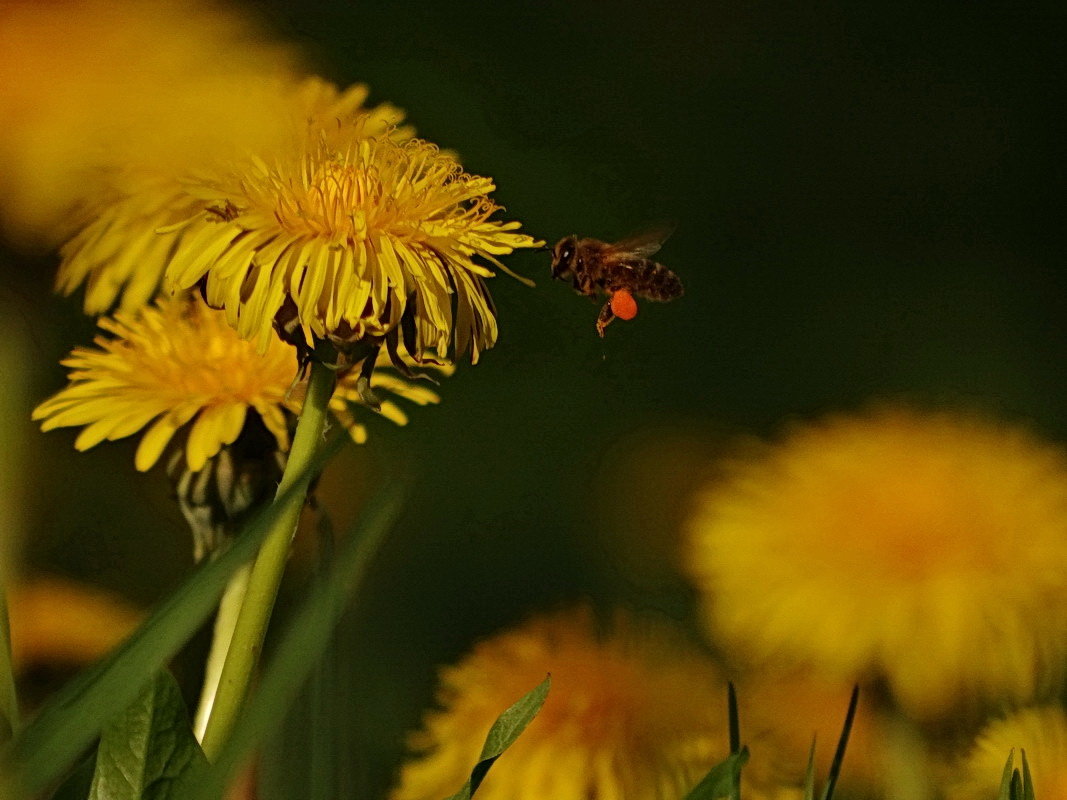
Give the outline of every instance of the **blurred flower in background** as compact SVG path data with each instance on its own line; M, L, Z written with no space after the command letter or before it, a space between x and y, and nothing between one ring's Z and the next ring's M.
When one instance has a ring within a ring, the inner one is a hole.
M76 667L96 661L121 642L142 620L144 612L111 592L56 577L37 576L13 584L8 597L11 622L12 656L17 671L24 672L36 666L57 666Z
M1059 689L1067 646L1067 455L1020 428L961 415L888 408L854 416L840 416L793 429L780 443L760 447L729 465L728 476L705 489L689 525L688 570L702 594L709 629L731 653L749 664L802 664L838 680L883 681L900 707L916 718L933 718L959 706L1027 698Z
M463 785L481 750L484 738L497 715L550 673L553 687L541 712L487 775L477 794L487 800L552 797L569 800L592 797L682 798L712 766L728 756L726 685L715 665L667 623L618 614L607 630L600 630L589 608L581 607L538 617L480 643L457 665L441 669L437 700L441 708L426 713L424 729L410 738L417 755L403 767L393 800L429 800L449 796ZM773 792L749 792L748 796L769 797Z
M286 99L298 74L299 60L292 48L276 41L243 13L210 0L147 0L127 3L108 0L9 0L0 6L0 97L0 180L6 188L0 200L0 219L7 237L22 244L55 245L86 219L85 208L138 183L141 175L177 177L208 159L232 157L239 149L268 147L286 132Z
M954 784L947 795L954 800L979 800L996 796L1004 765L1009 754L1014 753L1014 766L1022 770L1022 750L1026 756L1034 786L1035 798L1067 798L1067 714L1061 706L1024 709L989 724L978 738L969 754L956 766Z

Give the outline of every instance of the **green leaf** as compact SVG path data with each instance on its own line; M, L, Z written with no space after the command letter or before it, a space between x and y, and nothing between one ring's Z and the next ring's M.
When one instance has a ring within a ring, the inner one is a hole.
M1032 780L1025 749L1021 749L1022 769L1022 800L1035 800L1035 795Z
M543 706L551 685L551 677L547 676L545 680L502 713L493 724L486 738L479 760L472 770L470 777L462 789L446 800L469 800L477 790L488 771L504 751L513 744Z
M738 781L743 765L748 761L749 753L747 747L742 747L739 752L731 754L727 759L713 767L703 779L685 796L685 800L714 800L731 796Z
M255 693L246 704L229 740L222 749L214 764L191 771L183 778L178 796L185 800L213 800L221 796L232 775L248 753L273 733L319 661L330 640L335 626L361 582L372 557L400 514L405 491L403 485L395 481L370 502L354 530L349 532L331 570L313 586L303 604L288 625Z
M89 800L171 800L181 796L174 793L176 781L184 772L207 762L192 732L186 708L178 686L169 672L164 669L139 697L104 729L99 746Z
M52 796L51 800L88 800L95 769L96 753L95 748L68 776Z
M997 800L1010 800L1011 785L1013 772L1014 748L1009 753L1002 775L1000 786L998 791Z
M831 800L837 783L854 720L858 704L859 688L857 684L852 691L846 717L830 769L827 781L822 796L822 800Z
M53 784L100 734L101 728L131 703L216 608L220 596L233 573L254 555L284 502L275 502L255 515L225 552L201 565L118 649L57 692L13 743L15 747L4 755L13 763L0 765L0 773L7 771L17 775L19 789L8 791L12 797L36 796ZM349 439L342 434L329 442L307 471L314 475ZM300 479L291 490L277 500L291 499L290 494L300 491Z

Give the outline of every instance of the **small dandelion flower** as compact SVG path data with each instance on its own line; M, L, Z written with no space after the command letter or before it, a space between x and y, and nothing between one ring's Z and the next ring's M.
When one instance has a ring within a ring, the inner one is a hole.
M1067 455L1018 428L951 414L885 409L798 428L781 442L727 466L727 477L707 488L689 525L688 568L703 596L709 627L731 651L758 663L804 664L837 680L883 681L901 707L917 718L932 718L957 705L1028 696L1059 687L1067 648Z
M225 446L234 442L251 414L256 417L280 451L288 451L291 422L302 403L304 385L297 382L298 365L295 348L276 340L262 354L228 327L222 313L209 308L197 296L162 298L137 314L125 313L100 320L100 327L111 335L97 336L94 347L79 347L62 363L71 369L69 386L39 406L32 414L45 431L62 427L85 426L74 445L83 451L105 440L117 440L145 429L134 460L138 471L153 467L179 429L187 429L182 449L188 468L196 472ZM356 442L366 441L366 430L351 408L361 402L351 375L340 380L330 405L338 419ZM437 393L384 372L374 373L374 386L420 405L438 402ZM381 407L382 415L403 426L408 421L405 412L391 400Z
M486 800L606 797L655 799L683 797L710 768L728 755L725 685L713 663L698 653L680 634L666 625L619 616L610 634L598 635L595 619L586 607L531 619L518 627L479 643L460 664L441 670L438 698L441 708L425 715L424 729L410 739L418 755L403 767L393 800L439 800L461 788L476 761L486 734L497 715L551 672L552 688L543 709L489 773L477 793Z
M143 431L134 464L141 471L152 467L180 432L179 444L173 446L168 468L183 513L195 533L197 558L212 550L248 509L256 507L273 493L280 478L290 443L290 432L303 401L307 381L299 381L296 349L274 338L264 353L236 334L221 311L212 310L196 295L164 298L138 312L124 313L99 321L106 335L97 336L94 347L78 347L63 364L70 368L69 385L34 411L33 418L42 422L42 430L84 425L74 445L82 451L103 441L120 439ZM367 430L354 407L366 405L356 386L357 375L350 373L339 380L330 404L333 415L356 443L366 442ZM371 380L372 387L423 406L440 399L429 389L379 369ZM378 413L401 426L408 422L404 410L392 399L381 402Z
M1014 753L1013 763L1016 768L1022 769L1022 750L1025 754L1034 786L1034 797L1051 799L1067 797L1067 714L1062 707L1041 707L1021 710L1006 718L991 722L980 735L968 756L957 766L955 779L948 792L950 800L983 800L996 796L1003 769L1009 754Z

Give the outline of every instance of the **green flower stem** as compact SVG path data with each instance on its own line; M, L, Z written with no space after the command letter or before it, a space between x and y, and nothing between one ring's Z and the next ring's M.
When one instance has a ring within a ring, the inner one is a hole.
M260 654L266 630L274 604L311 477L305 474L321 442L335 379L333 371L320 363L313 363L307 395L301 412L288 461L278 489L278 496L285 494L297 479L302 481L304 490L292 494L291 499L278 515L272 530L268 533L251 569L244 601L240 610L222 672L213 708L205 730L202 746L209 760L215 759L228 739L246 696L253 672Z
M204 679L200 697L193 724L194 733L198 740L202 740L214 705L223 669L233 636L237 619L245 597L251 565L251 561L237 570L229 581L220 601L213 632L212 641L205 667Z
M0 577L0 745L10 738L19 726L19 714L11 652L9 623L6 599L6 593L2 577Z

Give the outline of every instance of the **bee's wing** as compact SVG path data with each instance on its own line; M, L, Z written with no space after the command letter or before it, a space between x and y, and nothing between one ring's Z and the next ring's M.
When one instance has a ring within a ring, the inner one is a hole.
M623 253L643 258L648 258L658 252L664 242L674 232L676 225L672 222L662 222L637 232L611 245L612 249L619 253Z

